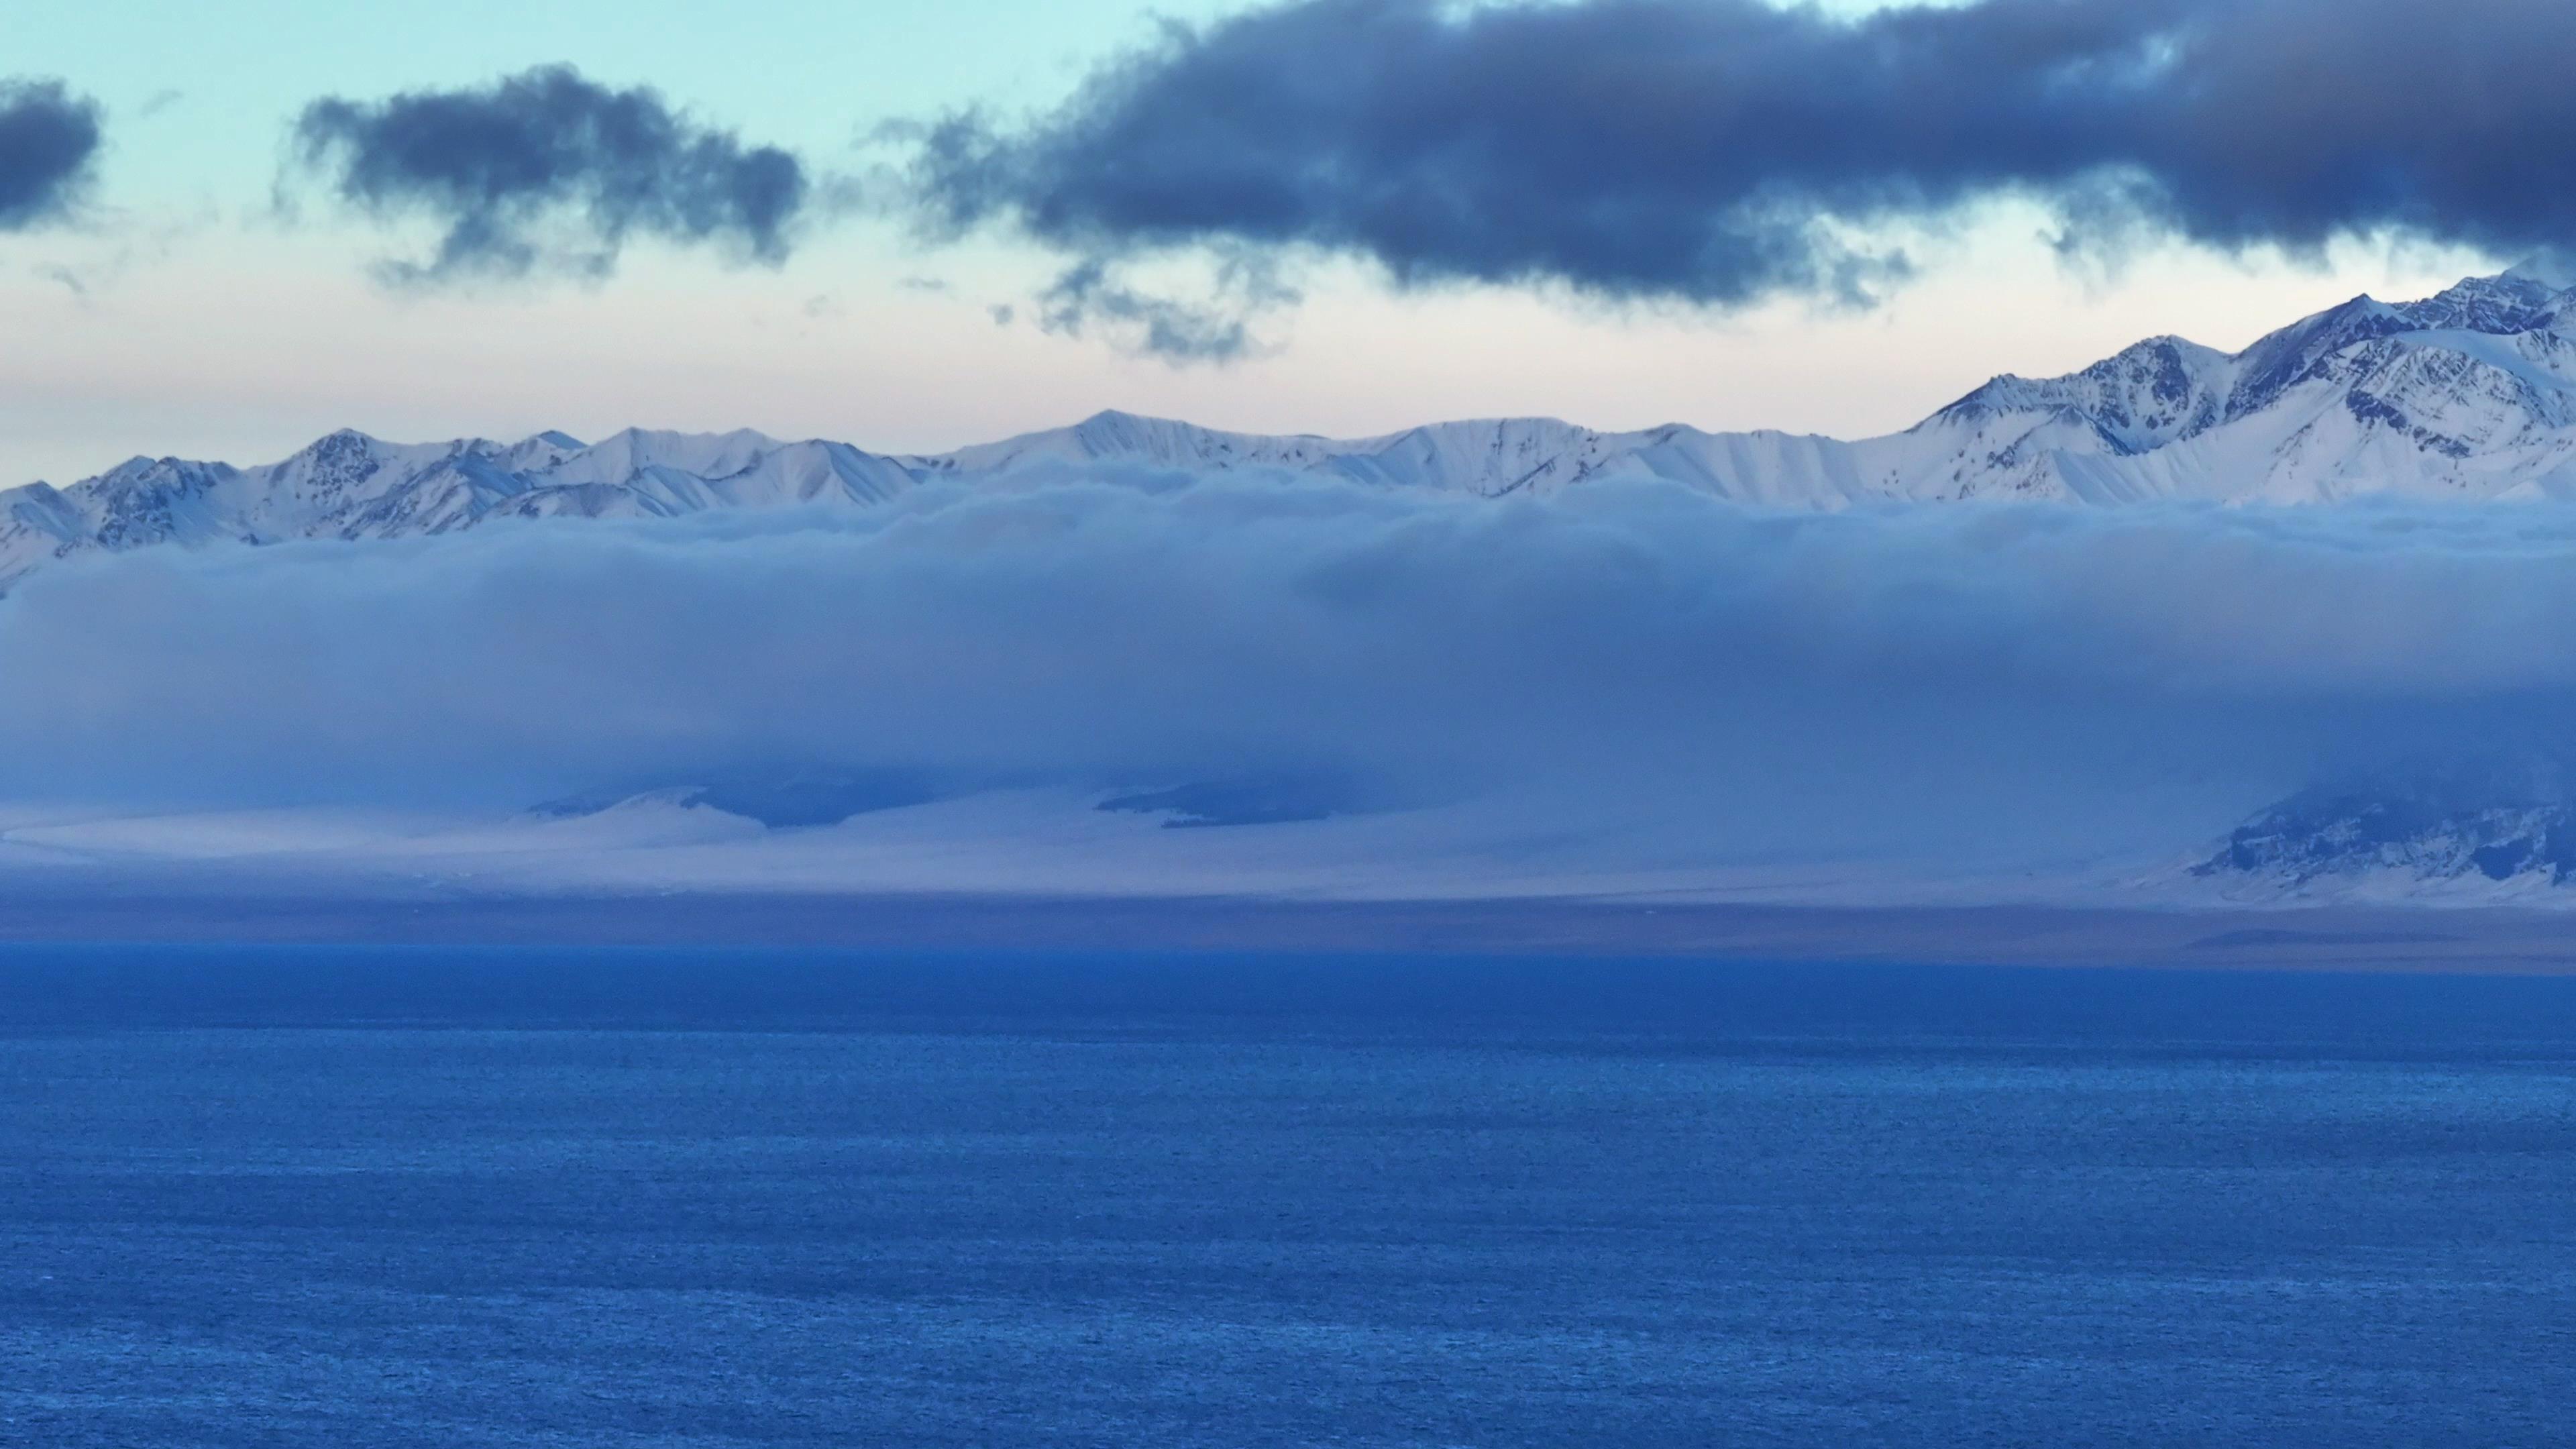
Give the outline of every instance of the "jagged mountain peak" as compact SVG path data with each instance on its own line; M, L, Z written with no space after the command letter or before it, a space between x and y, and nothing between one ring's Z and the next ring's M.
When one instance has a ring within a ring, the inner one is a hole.
M593 455L616 454L644 460L671 461L728 457L741 458L771 451L782 445L779 440L754 430L739 429L723 433L690 433L672 430L631 427L621 430L582 451Z
M1074 425L1073 432L1092 435L1112 435L1132 431L1193 426L1178 420L1113 408L1105 408L1090 415Z
M1110 452L1143 449L1171 449L1176 443L1191 448L1212 439L1230 436L1180 420L1111 409L1095 413L1069 429L1070 436L1095 450Z
M301 451L305 453L359 449L371 450L381 445L381 440L358 429L343 427L327 433Z
M2568 306L2567 289L2533 278L2506 274L2497 277L2468 279L2428 299L2395 309L2413 326L2426 329L2451 329L2494 335L2510 335L2552 325Z
M173 457L156 457L145 455L136 455L116 465L89 482L114 484L177 471L193 466L186 461Z

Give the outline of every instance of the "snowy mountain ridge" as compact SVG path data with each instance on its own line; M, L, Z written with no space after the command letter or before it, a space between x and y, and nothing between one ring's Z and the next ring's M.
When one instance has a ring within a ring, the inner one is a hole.
M2161 336L2064 378L1997 377L1906 432L1853 442L1776 432L1710 433L1683 425L1609 434L1546 418L1448 422L1360 440L1238 434L1109 411L1076 425L933 456L877 454L840 442L629 430L591 445L552 431L511 444L479 439L401 446L344 430L266 467L142 457L68 488L36 484L0 492L0 591L57 557L158 545L380 538L452 532L507 518L659 518L716 509L874 506L932 480L982 485L1101 465L1205 475L1258 470L1473 497L1546 494L1607 478L1660 478L1748 505L1831 510L1862 504L2022 499L2109 505L2165 500L2322 505L2370 495L2463 502L2576 495L2576 270L2545 260L2402 305L2360 297L2270 334L2234 355Z
M2576 877L2576 775L2552 756L2530 754L2414 761L2308 786L2248 818L2213 854L2189 867L2190 878L2215 885L2231 900L2425 899L2466 903L2563 897Z

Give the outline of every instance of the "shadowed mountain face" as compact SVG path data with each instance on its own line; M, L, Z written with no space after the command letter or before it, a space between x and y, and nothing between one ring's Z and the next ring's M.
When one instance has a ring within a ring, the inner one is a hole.
M1070 427L934 456L886 456L836 442L628 431L592 445L552 432L511 444L477 440L409 446L338 432L280 463L255 468L141 457L79 485L0 490L0 589L58 557L152 546L403 537L450 532L497 521L560 517L646 519L732 509L876 507L926 483L997 487L1065 477L1291 476L1477 498L1543 495L1605 479L1662 480L1752 505L1829 510L1863 502L2028 499L2111 504L2165 500L2323 504L2368 495L2454 500L2576 496L2576 295L2550 266L2466 281L2434 298L2394 306L2362 297L2274 332L2233 356L2175 338L2151 339L2080 372L2056 379L1996 378L1907 432L1856 442L1769 432L1714 435L1681 425L1609 434L1543 418L1454 422L1360 440L1233 434L1111 412Z
M2198 877L2287 889L2381 875L2403 883L2519 883L2564 885L2576 876L2576 793L2565 768L2553 762L2522 760L2414 767L2307 789L2275 805L2237 829L2220 852L2196 868Z

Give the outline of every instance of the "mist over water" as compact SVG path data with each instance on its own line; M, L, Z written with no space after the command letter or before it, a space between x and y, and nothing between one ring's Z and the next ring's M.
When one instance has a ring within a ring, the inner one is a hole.
M2309 778L2406 759L2558 748L2576 706L2576 514L2553 506L2309 511L1988 507L1790 516L1738 509L1677 488L1597 484L1552 501L1464 502L1277 479L1199 483L1116 470L1071 470L1038 487L977 493L937 490L861 517L737 516L639 524L499 525L452 538L141 553L51 567L0 605L0 801L82 801L142 809L320 803L507 813L568 792L823 768L940 780L956 790L1041 781L1125 791L1266 778L1334 779L1384 807L1499 795L1527 798L1532 819L1704 821L1752 849L1941 851L2006 841L2038 851L2129 840L2198 841Z

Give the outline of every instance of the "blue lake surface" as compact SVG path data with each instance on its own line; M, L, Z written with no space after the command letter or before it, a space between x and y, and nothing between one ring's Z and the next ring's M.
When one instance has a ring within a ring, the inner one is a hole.
M800 953L88 948L0 950L0 1443L40 1446L1467 1445L2552 1445L2576 1433L2576 981L1403 959L845 957Z

